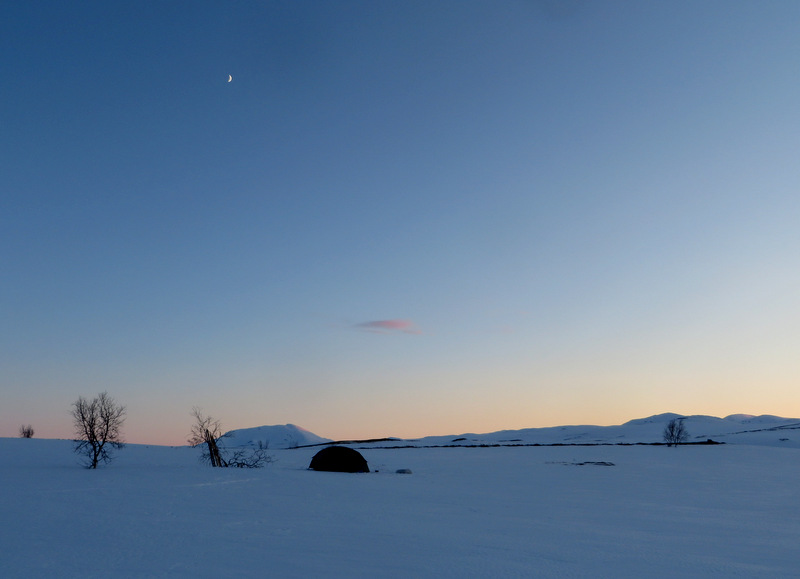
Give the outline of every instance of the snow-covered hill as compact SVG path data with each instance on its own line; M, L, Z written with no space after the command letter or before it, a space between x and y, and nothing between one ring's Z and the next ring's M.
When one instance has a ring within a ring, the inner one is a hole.
M390 446L414 445L419 446L497 444L574 444L653 443L662 442L664 427L671 419L681 418L689 434L689 442L700 442L710 439L731 444L742 444L800 448L800 419L767 415L757 416L738 414L723 418L701 415L686 416L673 413L665 413L645 418L632 420L617 426L573 425L515 430L506 430L482 434L469 433L445 436L432 436L411 440L395 440L378 444Z
M331 442L331 439L324 438L293 424L264 426L229 431L222 437L221 444L229 448L242 447L280 449L297 448L295 447Z
M575 425L500 431L480 434L469 433L440 436L429 436L417 439L384 438L373 441L347 441L352 444L378 446L452 446L542 444L646 444L663 442L663 429L671 419L682 419L689 434L689 442L702 442L707 440L735 444L800 448L800 419L766 415L735 414L724 418L702 415L684 415L673 413L663 413L613 426ZM259 444L270 449L287 449L328 443L332 441L293 424L286 424L234 430L225 434L222 440L223 446L259 448Z

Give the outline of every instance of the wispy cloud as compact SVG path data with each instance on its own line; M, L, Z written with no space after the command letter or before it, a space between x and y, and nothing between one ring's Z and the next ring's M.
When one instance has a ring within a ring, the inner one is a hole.
M359 330L373 333L388 334L395 333L422 334L421 330L410 320L395 319L393 320L384 320L370 321L357 324L354 327Z

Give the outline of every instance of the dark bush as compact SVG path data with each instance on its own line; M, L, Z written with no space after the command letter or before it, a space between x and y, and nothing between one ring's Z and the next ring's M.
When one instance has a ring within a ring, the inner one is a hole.
M355 473L364 473L369 472L368 463L358 451L347 447L339 446L330 446L321 450L312 458L309 469L320 471L342 472Z

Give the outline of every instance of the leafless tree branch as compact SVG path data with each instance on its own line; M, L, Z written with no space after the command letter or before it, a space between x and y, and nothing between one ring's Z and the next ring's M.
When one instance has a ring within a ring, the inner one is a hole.
M260 468L272 462L272 457L266 453L266 448L261 447L256 450L234 450L230 456L226 456L217 443L223 435L221 426L219 421L205 414L197 407L193 407L191 414L196 420L192 426L188 440L189 445L202 447L201 461L209 464L214 467Z

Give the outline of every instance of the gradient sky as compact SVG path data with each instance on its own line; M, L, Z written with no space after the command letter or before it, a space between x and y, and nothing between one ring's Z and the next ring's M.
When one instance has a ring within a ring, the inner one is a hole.
M124 434L129 442L183 444L195 405L221 420L225 429L292 422L328 438L433 435L567 424L613 424L656 413L800 415L800 2L789 1L498 1L30 2L3 2L0 21L0 436L16 436L20 424L31 423L38 437L71 437L70 403L105 390L129 408Z

